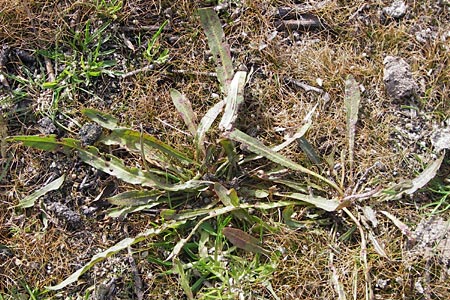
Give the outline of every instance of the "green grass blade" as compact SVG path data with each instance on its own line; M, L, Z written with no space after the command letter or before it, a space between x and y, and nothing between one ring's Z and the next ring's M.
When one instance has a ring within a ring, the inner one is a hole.
M42 196L51 191L59 189L63 182L64 182L65 176L66 175L62 175L62 176L51 182L40 189L34 192L30 195L21 200L17 206L21 208L28 208L34 206L35 203L38 198Z
M205 143L206 135L213 123L221 112L225 105L225 101L220 101L210 108L201 120L199 125L197 131L195 138L195 142L198 154L200 152L206 155L206 151L204 143Z
M119 206L137 206L147 204L154 201L157 201L165 193L157 190L146 191L148 190L136 190L124 192L106 199L111 204Z
M277 153L257 140L242 132L236 129L229 133L228 132L228 137L231 139L241 143L245 146L251 151L259 155L263 156L272 161L285 167L289 168L293 170L299 171L312 176L326 183L335 189L341 194L343 194L342 190L332 181L296 163L280 154Z
M300 137L297 141L297 142L299 146L302 150L308 157L310 161L314 164L318 166L321 164L321 159L318 155L313 146L309 143L307 139L303 137Z
M244 93L244 85L245 87L247 73L243 71L238 71L233 78L227 95L225 100L226 104L224 113L219 126L220 130L228 131L232 129L237 118L240 105L243 103L244 99L243 95Z
M82 112L84 115L101 126L107 129L113 130L119 128L117 119L110 115L93 109L83 109Z
M156 228L152 228L140 234L133 238L126 238L104 251L93 256L90 261L71 275L66 279L57 285L48 287L45 289L54 291L56 290L60 290L69 285L77 281L81 275L82 275L95 265L96 263L100 262L113 255L127 248L132 245L142 241L152 236L158 235L167 229L171 228L176 227L182 224L184 222L167 222Z
M360 98L361 98L359 86L354 77L350 75L345 82L345 88L344 103L346 111L347 130L349 142L349 158L350 170L352 171L353 169L354 151L356 124L358 120L358 115L360 103Z
M340 204L339 200L331 199L332 200L319 196L314 196L306 194L296 193L275 193L274 195L293 199L302 201L313 205L317 207L327 211L332 212L337 210Z
M208 40L208 44L214 59L217 65L216 70L218 79L222 89L225 94L228 94L229 87L234 75L234 70L230 53L229 46L225 41L225 36L219 19L213 8L202 8L198 10L200 18L201 24Z
M182 94L177 90L175 89L170 89L170 94L173 102L176 108L180 114L184 122L188 128L188 129L192 135L193 136L195 136L197 131L196 118L196 116L192 108L192 106L189 100Z
M191 288L189 282L189 278L185 272L181 263L179 259L175 258L173 262L174 270L175 273L179 275L179 280L180 284L184 291L188 299L194 299L194 296Z

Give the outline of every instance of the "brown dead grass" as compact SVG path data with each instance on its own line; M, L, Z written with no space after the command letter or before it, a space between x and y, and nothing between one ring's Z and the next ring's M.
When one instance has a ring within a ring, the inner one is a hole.
M235 66L253 68L254 74L247 87L245 103L239 122L241 128L270 145L281 143L284 134L295 131L309 111L319 102L308 139L322 155L332 155L337 164L347 146L345 120L345 112L343 108L344 80L349 73L365 88L357 131L354 174L361 174L378 161L384 166L383 170L370 172L367 187L392 182L394 169L401 177L410 178L424 166L411 158L408 153L395 153L389 139L392 129L400 120L392 111L401 107L386 97L382 80L383 58L387 55L398 55L406 58L423 89L418 106L437 123L449 117L450 105L448 99L450 70L448 42L437 39L421 45L414 37L413 27L423 29L433 25L439 37L448 32L449 17L435 7L435 1L418 1L411 3L411 14L403 21L380 26L377 9L382 7L379 1L370 1L366 19L359 19L353 15L366 1L330 1L325 8L314 11L332 31L303 33L301 42L296 43L293 32L279 33L272 41L267 37L274 30L272 12L277 6L286 5L286 1L248 1L239 19L228 23L224 29L233 51ZM141 74L121 82L122 91L108 110L127 124L137 129L142 125L161 139L180 149L188 149L190 137L179 131L186 131L170 99L169 88L177 88L188 97L200 118L216 100L213 94L219 91L215 78L196 74L215 71L207 49L206 39L193 12L204 4L194 1L128 1L118 16L118 22L131 26L136 19L140 25L160 25L165 18L163 10L171 8L174 18L171 31L165 33L176 42L161 41L162 46L170 49L170 65L186 73L171 74L163 68L151 73ZM30 174L26 168L42 172L47 164L42 162L47 156L24 155L28 150L20 149L10 171L9 183L1 187L2 194L14 193L1 202L1 244L12 248L15 255L0 264L0 290L10 290L24 282L40 288L59 281L75 270L79 263L87 261L95 249L106 248L122 237L122 226L110 224L104 229L93 219L91 226L97 230L77 236L53 225L44 232L40 212L35 208L27 218L17 216L11 208L23 196L43 184L45 172ZM339 241L339 237L354 225L347 217L337 214L335 226L318 226L298 231L282 228L280 233L271 235L268 243L274 250L281 245L287 250L276 271L272 283L275 291L283 299L337 299L331 282L330 253L334 252L334 265L348 297L364 299L364 270L360 262L361 239L357 230L349 240ZM75 20L75 28L83 28L84 21L96 15L89 1L0 1L3 8L0 18L0 43L32 50L53 47L55 39L67 35L71 28L70 20ZM426 263L420 260L408 263L404 261L405 238L391 222L380 217L381 223L376 230L377 239L384 245L390 260L380 257L369 243L368 262L372 279L371 285L378 299L412 299L418 296L413 284L425 275ZM174 276L161 276L165 269L143 260L138 263L149 295L165 295L170 300L182 294ZM381 210L387 210L412 227L420 221L421 216L408 199L401 204L371 202L367 203ZM433 262L428 288L433 299L447 299L450 293L437 262ZM318 77L323 80L323 88L331 97L327 103L317 94L296 89L284 82L286 76L316 86ZM132 225L131 235L145 228L152 218L130 218L127 224ZM284 152L299 162L306 157L294 146ZM388 280L385 288L375 286L379 280ZM73 108L89 106L85 103L72 103ZM345 182L350 188L355 184L346 177ZM287 129L280 134L274 131L275 127ZM220 15L224 21L230 16ZM120 51L128 51L122 44ZM104 241L104 235L113 237Z

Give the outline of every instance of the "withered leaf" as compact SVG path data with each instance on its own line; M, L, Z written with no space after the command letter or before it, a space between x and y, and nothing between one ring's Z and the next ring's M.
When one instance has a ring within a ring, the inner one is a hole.
M239 229L235 228L225 227L222 231L225 237L236 247L250 252L263 254L269 257L270 252L262 247L261 246L259 240L252 236Z

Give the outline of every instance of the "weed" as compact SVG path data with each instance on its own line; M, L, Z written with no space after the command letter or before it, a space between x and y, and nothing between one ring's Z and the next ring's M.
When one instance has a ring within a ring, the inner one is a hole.
M205 222L231 213L236 219L249 224L258 224L263 228L270 229L258 217L247 213L249 208L266 210L274 208L307 203L329 211L337 210L340 204L338 198L330 199L310 194L271 192L272 179L265 179L259 183L256 190L241 180L240 187L246 187L247 203L242 203L236 189L231 187L238 176L245 177L249 175L241 171L245 163L250 163L263 157L275 163L315 178L316 186L324 184L342 196L342 190L331 180L290 160L276 152L294 142L294 138L272 149L235 128L239 107L243 101L243 92L247 76L246 72L240 71L234 73L228 48L223 42L224 35L218 19L213 10L205 9L199 11L212 53L218 63L217 68L218 79L225 98L210 109L200 121L198 125L190 103L181 93L175 90L171 91L173 101L193 137L193 147L197 150L195 156L180 152L152 136L145 133L120 126L112 116L90 109L82 110L86 116L110 132L102 137L99 142L108 146L119 146L141 156L144 162L145 169L131 168L126 166L124 161L93 146L84 147L79 141L69 138L58 140L53 136L46 137L32 136L16 136L9 140L20 141L25 145L49 151L58 149L75 150L82 161L129 184L140 185L151 189L128 191L109 198L110 203L120 207L108 213L112 216L124 217L128 214L166 204L170 207L160 213L165 222L144 232L133 238L128 238L103 252L94 256L91 261L60 284L49 289L58 290L75 281L95 263L148 237L161 234L171 228L181 228L189 224L190 232L187 236L176 243L166 260L172 260L182 286L190 299L192 294L185 268L178 258L182 250L198 261L192 265L205 275L206 271L219 278L226 290L230 292L243 276L251 276L255 272L262 276L267 276L267 266L255 269L255 265L247 265L236 257L232 257L233 261L243 264L222 275L225 267L218 257L224 256L224 248L216 248L213 260L200 246L199 253L203 253L199 262L195 254L189 250L189 242ZM255 238L238 229L224 228L230 219L218 226L226 237L237 247L269 256L269 252L261 247ZM184 202L192 202L203 194L212 192L218 196L211 205L199 208L176 210L169 208L177 207ZM205 147L210 128L223 109L224 113L218 127L223 136L219 144L222 148L213 146ZM89 34L89 25L86 25L84 38L78 36L73 46L85 51L87 47L95 38ZM247 149L255 154L247 158L237 155L236 142L240 143ZM255 200L269 197L280 198L274 202L255 202ZM32 206L37 198L33 196L22 205L25 207ZM223 233L217 232L215 247L221 246L220 239ZM204 247L208 235L200 234L202 241L198 244ZM98 75L85 68L85 77ZM52 183L40 191L46 191L54 188ZM306 130L302 127L296 137L303 135ZM93 55L97 59L98 46ZM155 47L153 38L150 47ZM283 198L293 199L287 202Z
M427 211L427 214L433 215L442 214L450 209L450 185L449 179L445 179L443 183L436 182L434 187L428 188L428 191L432 192L434 197L436 197L436 200L422 206L421 209Z

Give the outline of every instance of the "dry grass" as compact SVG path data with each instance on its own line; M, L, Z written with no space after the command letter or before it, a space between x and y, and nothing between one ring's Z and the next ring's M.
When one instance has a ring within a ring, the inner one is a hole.
M275 29L273 11L280 6L293 6L295 1L246 1L237 20L225 12L220 14L236 67L255 71L246 88L245 102L239 121L240 128L271 146L283 142L283 134L294 132L314 106L319 103L307 138L320 154L334 159L334 165L341 162L341 153L347 149L344 98L344 79L351 73L364 88L357 131L354 178L358 181L367 169L380 162L383 167L370 171L362 184L363 188L386 185L401 178L411 178L424 167L433 155L429 145L419 154L412 151L419 141L406 141L410 147L396 147L391 138L396 127L415 121L401 105L415 105L422 115L422 139L450 115L449 86L450 63L449 46L450 15L445 5L439 6L436 1L409 1L410 9L404 20L381 24L378 11L390 1L328 1L327 6L312 11L327 26L325 30L299 33L284 31L271 40L270 35ZM205 73L214 71L205 36L193 11L208 1L127 1L114 20L119 29L110 31L124 65L130 69L142 67L145 62L137 60L145 45L134 52L125 46L119 26L140 26L161 25L168 14L174 17L159 44L170 51L170 61L154 71L115 81L120 87L119 92L111 93L107 87L114 80L104 77L96 82L95 91L112 99L110 103L102 102L81 92L74 102L64 99L60 109L81 122L77 108L90 107L99 108L117 116L121 122L137 129L142 125L145 130L181 150L189 149L189 137L170 99L169 88L177 88L191 100L195 112L201 117L215 102L219 89L216 79ZM11 293L23 283L41 289L66 277L100 249L105 249L126 236L123 228L128 228L130 237L141 231L156 217L150 215L134 216L122 222L108 219L85 218L82 230L73 232L52 220L44 230L45 213L39 208L33 208L25 215L13 208L21 198L42 185L50 177L52 160L61 161L62 157L15 147L15 155L0 188L0 245L7 246L14 254L10 256L0 256L0 292ZM333 263L348 298L363 299L365 292L364 267L361 261L361 238L356 230L346 239L339 239L355 225L347 216L336 213L320 216L329 221L326 225L314 224L304 229L296 230L281 227L279 232L264 236L270 249L285 248L271 282L275 292L282 299L336 299L336 293L331 282L330 253L334 255ZM0 0L0 44L29 51L52 49L61 41L70 39L72 30L83 30L86 20L108 18L107 11L95 7L95 1L16 1ZM375 299L447 299L450 295L448 280L438 262L405 261L407 240L389 219L379 216L380 225L374 230L377 239L384 247L389 259L382 258L369 242L367 254ZM383 80L383 59L388 54L406 58L421 89L417 103L396 103L385 95ZM147 296L178 300L183 293L175 276L166 274L166 267L142 258L136 258ZM395 203L379 203L375 200L359 204L390 212L413 229L423 217L411 198ZM76 176L59 197L71 196L75 210L80 208L84 199L93 199L110 180L100 176L94 190L80 192L71 185L83 179L76 177L80 162L67 162L62 171ZM37 134L35 119L41 117L33 103L29 108L30 117L26 122L9 114L9 134ZM87 284L68 290L71 297L85 293L87 287L113 275L111 264L102 265L93 274L103 274L97 278L85 278ZM317 87L317 79L323 80L322 89L330 95L327 101L319 94L298 89L285 82L284 78L292 78ZM124 297L132 298L133 278L125 273L131 271L125 263L117 272ZM438 37L422 44L415 37L415 33L430 27ZM293 159L307 164L304 154L296 147L291 147L283 152ZM153 32L144 31L126 35L137 47L139 33L142 41L149 39ZM42 90L30 88L28 95L32 102L42 95ZM137 252L159 251L142 242L136 248ZM415 284L420 281L426 288L425 293L419 296ZM344 188L353 188L355 183L346 175ZM269 224L278 217L274 212L266 217ZM17 62L6 70L14 72L21 67ZM128 188L115 182L117 192ZM111 274L99 273L103 265ZM131 157L131 163L138 164L139 157ZM301 214L300 220L308 220L307 214ZM275 128L285 128L280 134ZM368 7L357 13L367 3Z

